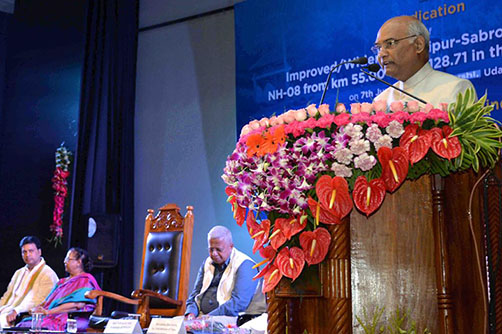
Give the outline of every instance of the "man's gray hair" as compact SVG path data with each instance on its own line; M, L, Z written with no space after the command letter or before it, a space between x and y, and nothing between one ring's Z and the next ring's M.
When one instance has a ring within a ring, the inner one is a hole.
M218 225L216 226L215 226L209 231L208 236L208 240L213 239L222 239L230 243L233 243L231 231L227 228L223 226L219 225Z
M418 20L411 20L409 24L408 25L408 34L411 35L423 36L425 40L425 47L428 53L429 48L430 38L429 32L428 30L422 22Z

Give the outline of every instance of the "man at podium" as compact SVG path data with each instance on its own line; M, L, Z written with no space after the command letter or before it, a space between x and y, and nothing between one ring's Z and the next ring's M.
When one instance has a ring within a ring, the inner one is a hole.
M412 16L398 16L390 19L383 24L379 30L372 51L378 56L378 61L385 71L386 75L399 80L393 85L437 107L442 103L454 103L458 94L474 86L469 80L459 78L450 74L434 70L429 62L429 32L422 22ZM375 100L385 100L389 106L395 100L412 101L413 98L393 88L389 87L376 97Z

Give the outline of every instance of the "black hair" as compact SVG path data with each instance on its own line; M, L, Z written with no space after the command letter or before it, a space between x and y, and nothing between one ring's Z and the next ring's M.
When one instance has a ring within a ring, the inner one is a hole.
M19 244L19 246L21 249L24 245L33 243L34 244L36 245L37 249L41 249L41 243L39 239L37 237L33 236L26 236L22 238Z
M92 260L89 256L88 252L85 250L81 248L77 247L73 247L69 249L69 251L74 252L75 252L77 257L76 259L82 261L83 269L86 273L88 273L92 270L93 266L93 264Z

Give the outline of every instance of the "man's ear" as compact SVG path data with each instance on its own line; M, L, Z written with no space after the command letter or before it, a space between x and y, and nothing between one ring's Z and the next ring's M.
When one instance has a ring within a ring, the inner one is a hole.
M425 38L422 36L418 36L415 41L415 45L416 47L417 53L422 53L424 51L425 47Z

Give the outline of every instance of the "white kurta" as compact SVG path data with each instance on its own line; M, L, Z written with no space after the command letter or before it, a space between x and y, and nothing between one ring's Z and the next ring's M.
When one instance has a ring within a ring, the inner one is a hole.
M459 78L453 75L447 73L434 70L428 61L423 67L405 82L399 81L393 85L416 96L437 107L442 103L450 103L455 102L458 93L463 92L469 88L473 88L472 83L468 80ZM391 102L398 100L409 101L415 100L395 89L389 87L376 97L375 100L385 100L389 106Z
M9 327L5 317L14 309L17 314L29 311L33 308L41 303L51 291L58 280L56 273L48 266L42 258L40 263L31 270L25 266L17 270L13 275L6 291L0 300L0 325L2 328ZM36 274L37 276L30 289L29 283Z

